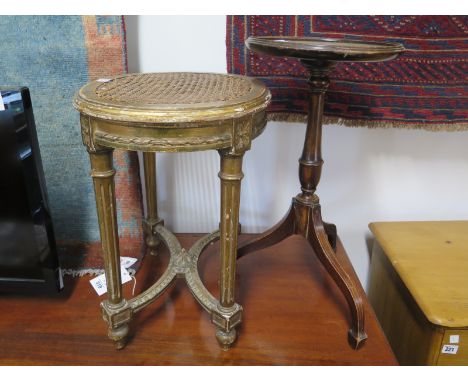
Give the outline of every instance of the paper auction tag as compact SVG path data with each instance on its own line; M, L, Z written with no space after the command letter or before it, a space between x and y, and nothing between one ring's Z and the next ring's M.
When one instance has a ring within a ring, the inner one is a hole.
M450 344L452 345L443 345L442 348L441 353L444 354L457 354L458 349L458 345L454 345Z
M107 291L107 286L105 274L102 274L98 276L89 281L93 287L98 295L100 296L106 293ZM122 284L126 283L132 279L130 275L126 269L122 266L121 267L121 276Z
M138 259L130 257L120 257L120 260L121 266L127 269L135 263L136 263Z

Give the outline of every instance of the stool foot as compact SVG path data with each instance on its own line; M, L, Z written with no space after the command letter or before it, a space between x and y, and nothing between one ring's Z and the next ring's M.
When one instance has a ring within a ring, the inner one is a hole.
M146 238L145 241L147 248L148 253L153 256L157 256L158 252L157 247L159 246L161 241L159 235L155 232L155 228L159 225L164 225L163 219L157 218L150 218L146 219L143 219L143 229Z
M367 338L367 334L363 331L358 332L360 333L355 333L354 329L350 329L348 333L348 341L352 347L356 350L362 346Z
M127 342L127 338L129 330L129 328L128 324L124 324L120 326L115 328L109 328L108 333L108 337L115 342L116 349L120 350L124 348Z
M159 238L158 238L154 235L152 236L148 236L146 240L147 248L148 246L148 251L149 255L156 256L158 255L157 247L159 246L160 242Z
M230 329L232 330L226 332L226 331L219 329L216 332L216 338L219 344L222 348L222 349L226 351L230 349L233 344L236 340L237 336L237 332L235 328Z

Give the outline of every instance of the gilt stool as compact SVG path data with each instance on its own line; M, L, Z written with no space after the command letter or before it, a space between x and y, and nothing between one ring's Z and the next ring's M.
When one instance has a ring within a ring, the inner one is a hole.
M184 277L193 295L203 308L211 314L211 319L217 328L216 337L222 348L229 348L236 339L236 327L242 320L242 307L234 299L240 192L243 153L250 149L251 141L262 132L266 124L266 109L271 97L267 88L257 80L235 75L196 73L150 73L125 75L93 81L82 87L74 99L74 106L80 113L82 137L90 158L104 259L108 292L107 299L101 303L103 318L107 322L109 339L115 341L118 349L125 347L129 324L133 315L157 299L177 277ZM180 244L175 236L165 227L157 212L156 193L155 152L183 152L216 149L220 156L221 202L220 229L200 239L187 252ZM116 202L114 184L113 149L143 151L145 182L148 211L143 223L145 228L147 245L154 251L160 239L170 250L170 261L167 269L156 283L134 298L126 300L122 295ZM218 238L220 242L221 269L220 274L220 297L218 301L203 285L197 270L197 261L204 248Z
M299 177L302 191L292 201L291 208L280 222L255 240L240 247L238 251L238 258L252 252L273 245L294 234L302 235L310 243L319 259L335 281L347 300L352 316L352 324L347 336L350 343L356 350L367 338L364 328L364 309L360 290L344 269L335 253L336 239L336 226L322 221L321 208L316 191L320 178L323 161L321 151L322 119L326 92L329 85L329 75L337 62L376 61L391 60L404 50L402 44L360 41L341 39L286 37L265 37L249 37L246 41L246 45L250 50L262 54L299 59L310 74L309 81L309 107L308 120L302 155L299 161Z

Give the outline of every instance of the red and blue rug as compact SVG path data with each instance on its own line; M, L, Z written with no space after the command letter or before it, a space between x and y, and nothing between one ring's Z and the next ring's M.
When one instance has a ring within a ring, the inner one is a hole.
M339 63L334 71L325 106L325 122L356 126L421 128L431 130L463 130L468 128L468 16L228 16L226 41L228 72L256 77L262 80L272 90L273 101L269 109L270 119L295 121L304 120L307 112L307 73L297 59L275 57L256 54L247 50L244 43L248 36L309 36L399 42L405 46L406 51L393 61L377 63Z
M2 58L0 62L0 83L4 85L20 85L29 87L32 100L51 211L61 265L66 272L74 274L96 273L103 269L103 265L95 201L88 154L81 141L79 114L72 106L73 95L90 80L119 74L127 71L127 64L124 19L120 16L1 16L0 21L0 34L2 38ZM117 170L116 185L121 255L142 258L142 233L141 222L142 210L137 153L129 153L116 150L114 154L114 165Z

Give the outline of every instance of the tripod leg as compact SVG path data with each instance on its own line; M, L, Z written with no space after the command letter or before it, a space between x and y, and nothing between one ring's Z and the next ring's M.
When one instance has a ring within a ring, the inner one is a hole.
M278 243L288 237L294 234L295 216L294 210L292 206L282 220L270 229L265 232L259 237L247 243L240 246L237 252L237 259L251 252L257 251L262 249L273 245Z
M323 224L329 240L330 244L335 252L336 252L337 238L337 229L335 224L329 223L324 222Z
M320 204L316 203L311 206L300 206L300 208L306 208L309 215L308 219L310 223L307 229L306 237L321 262L330 274L345 297L351 311L352 317L352 326L348 334L348 338L352 346L356 349L363 343L367 336L364 330L364 308L360 290L353 279L349 275L342 266L331 246L322 220Z

